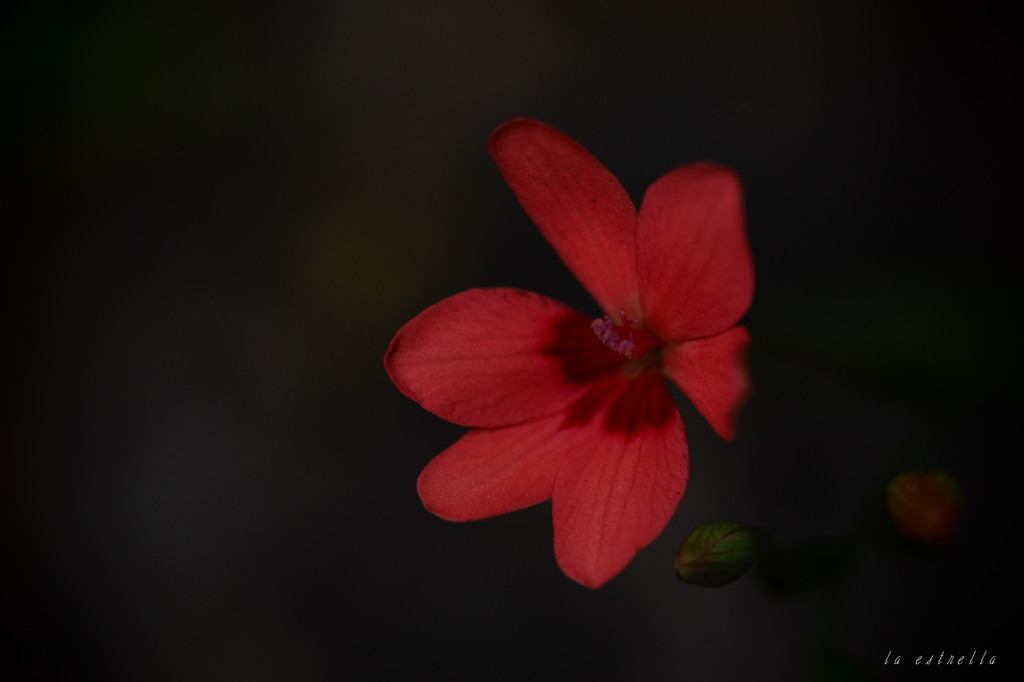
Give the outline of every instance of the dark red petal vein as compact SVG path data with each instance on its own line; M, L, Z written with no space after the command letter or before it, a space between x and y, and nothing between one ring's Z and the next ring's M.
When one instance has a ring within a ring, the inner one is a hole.
M592 328L591 321L586 319L582 314L572 313L557 319L550 329L548 337L542 347L541 352L557 361L564 380L571 385L589 384L615 373L625 363L625 358L609 350L599 339Z
M624 568L640 549L656 538L671 517L684 492L688 476L688 451L682 422L660 375L634 381L632 388L621 391L585 425L566 428L574 437L554 483L553 506L556 559L567 576L591 588L600 587Z

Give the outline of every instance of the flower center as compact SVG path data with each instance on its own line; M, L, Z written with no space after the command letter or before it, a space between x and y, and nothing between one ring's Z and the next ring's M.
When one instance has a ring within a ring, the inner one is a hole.
M627 318L624 311L620 311L620 316L624 324L617 324L607 315L592 321L591 328L597 337L605 347L629 360L637 360L644 357L647 352L658 345L657 341L644 329L639 320L631 320Z
M598 339L609 349L631 360L639 358L638 349L632 330L625 326L617 326L607 315L592 321L591 327Z

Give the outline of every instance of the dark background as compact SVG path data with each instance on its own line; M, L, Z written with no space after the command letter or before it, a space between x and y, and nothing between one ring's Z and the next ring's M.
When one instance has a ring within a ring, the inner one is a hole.
M1019 231L1020 86L1015 24L985 6L868 2L438 2L366 1L283 3L20 4L4 21L7 260L12 401L4 482L5 610L16 628L6 661L14 679L193 680L563 680L707 680L905 677L918 654L997 654L990 680L1020 669L1018 437L1021 406ZM670 526L620 576L596 593L567 580L553 562L549 505L474 524L445 523L422 510L413 485L421 467L462 433L405 399L389 382L381 361L393 332L427 305L469 287L511 284L598 312L522 213L486 154L487 135L501 122L518 114L546 120L582 142L617 174L634 197L674 165L707 158L736 167L744 183L758 282L749 316L755 389L733 444L722 442L686 403L692 466L689 490ZM677 582L671 567L675 548L694 525L721 518L769 528L792 561L780 586L753 572L731 586L709 591ZM967 500L962 528L944 550L922 552L895 537L884 514L884 485L898 472L918 466L947 470L960 480ZM883 665L888 652L903 655L903 668Z

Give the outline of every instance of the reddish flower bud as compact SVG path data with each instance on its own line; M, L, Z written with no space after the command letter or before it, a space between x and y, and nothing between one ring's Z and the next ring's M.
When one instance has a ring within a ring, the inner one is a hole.
M888 506L896 528L906 537L925 544L940 544L949 539L958 526L963 511L963 496L958 481L947 473L935 471L910 471L897 476L888 486L887 494Z

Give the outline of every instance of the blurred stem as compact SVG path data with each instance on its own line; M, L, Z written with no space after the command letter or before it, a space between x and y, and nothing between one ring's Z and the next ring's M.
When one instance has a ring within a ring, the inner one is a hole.
M770 591L785 596L793 596L817 587L822 590L821 608L818 614L811 654L812 680L857 680L870 679L870 674L863 666L842 653L839 645L843 615L852 573L859 559L873 542L883 542L895 536L887 513L885 493L889 481L900 472L927 466L929 453L933 452L948 410L944 404L934 402L922 414L901 444L886 461L870 486L861 511L847 531L836 537L785 548L780 547L768 531L758 530L760 540L758 569L765 584Z

